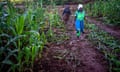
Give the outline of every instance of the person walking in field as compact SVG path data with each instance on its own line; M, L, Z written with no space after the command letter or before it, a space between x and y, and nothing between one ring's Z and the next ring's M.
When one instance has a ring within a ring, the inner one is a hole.
M69 6L67 4L62 14L62 17L65 24L67 23L71 14L71 11Z
M74 19L75 23L76 34L77 38L79 38L81 33L84 33L84 23L85 15L85 11L83 9L83 5L81 4L79 4L76 12L75 13L75 21Z

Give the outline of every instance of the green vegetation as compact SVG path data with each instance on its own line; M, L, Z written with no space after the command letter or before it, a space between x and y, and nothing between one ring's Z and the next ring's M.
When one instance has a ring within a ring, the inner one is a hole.
M61 5L71 3L77 3L82 2L82 0L8 0L14 3L21 4L25 3L26 2L40 2L43 1L41 2L45 5L50 5L54 3L57 5ZM5 0L0 0L0 2L3 1L7 1Z
M31 71L33 67L34 62L37 56L37 59L41 58L42 55L41 54L45 44L46 44L49 42L55 42L57 37L57 39L57 40L62 41L68 37L64 34L58 37L57 36L54 32L54 30L52 30L56 28L59 29L63 28L63 34L65 31L64 25L61 23L60 22L60 18L55 8L53 9L47 8L43 8L41 2L36 4L36 2L30 3L30 4L28 3L27 7L21 12L22 9L18 9L14 7L13 3L9 2L11 1L7 1L4 3L5 2L1 2L0 7L0 71L10 72L10 71L14 72L18 71L20 72L27 71ZM6 4L6 8L4 7ZM50 9L50 13L49 11Z
M55 1L53 2L57 5L60 5L70 3L78 3L82 1L82 0L44 0L43 3L46 4L51 4L51 1Z
M90 24L86 25L86 28L90 30L91 32L88 36L89 40L100 50L104 53L106 59L108 59L109 63L109 72L120 72L120 57L119 59L120 51L120 41L111 36L106 32L100 29L93 24Z
M98 0L94 2L92 2L90 3L85 6L86 10L88 14L88 16L97 17L102 17L102 21L104 21L108 23L116 25L120 25L120 3L119 5L120 1L120 0L105 0L107 1L103 0Z

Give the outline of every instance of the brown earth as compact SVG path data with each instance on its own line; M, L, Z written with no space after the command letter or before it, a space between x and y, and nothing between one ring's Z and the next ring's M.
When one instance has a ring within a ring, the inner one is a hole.
M43 56L40 60L36 60L34 66L34 72L108 72L108 64L104 57L104 55L98 50L97 49L92 43L88 40L87 35L90 33L89 30L85 29L85 34L82 34L79 40L78 38L77 38L75 34L75 30L73 24L73 17L71 17L69 23L65 25L66 27L67 32L66 32L70 38L70 39L67 40L60 44L54 43L55 44L51 43L53 44L47 44L47 45L44 51L43 52ZM61 15L61 12L60 13Z
M120 39L120 26L112 26L105 24L101 21L99 19L99 21L95 19L97 18L86 17L86 20L91 23L93 23L101 29L107 32L111 35L117 38L118 39Z

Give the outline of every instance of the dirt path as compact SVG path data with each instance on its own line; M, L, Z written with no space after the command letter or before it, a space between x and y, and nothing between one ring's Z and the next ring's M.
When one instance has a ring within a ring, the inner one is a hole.
M88 22L96 24L99 28L107 32L111 35L119 39L120 39L120 27L118 25L118 27L106 25L101 22L102 21L98 21L94 18L86 17L86 19Z
M83 39L78 41L76 40L78 40L75 35L75 31L74 28L71 23L74 23L72 22L69 22L67 29L68 33L70 37L70 39L68 43L67 42L68 47L71 51L71 53L76 53L73 55L77 58L74 58L79 62L81 63L77 66L76 67L76 68L75 72L107 72L107 67L106 63L107 64L103 57L103 56L92 44L88 41L87 36L89 34L88 30L85 30L85 34L83 35L82 36ZM73 21L73 17L72 16L70 21L72 20ZM75 64L77 65L77 63Z
M87 30L85 30L85 34L82 35L82 40L80 39L78 40L75 35L75 32L74 27L72 23L73 23L72 20L73 22L73 17L71 17L70 20L66 26L68 36L70 36L70 39L66 41L65 41L61 44L56 44L58 43L52 44L47 45L47 47L43 53L43 58L39 61L38 59L36 62L34 68L34 72L108 72L108 66L107 62L104 58L104 55L97 50L89 41L87 38L87 36L89 33L89 31Z

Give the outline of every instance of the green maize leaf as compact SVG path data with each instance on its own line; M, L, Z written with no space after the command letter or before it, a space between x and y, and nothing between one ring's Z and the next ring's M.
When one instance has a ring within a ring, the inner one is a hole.
M20 38L25 37L25 35L20 35L18 36L17 36L13 38L11 38L5 46L6 47L9 45L11 45L9 44L16 41Z
M0 37L4 37L2 36L10 38L11 36L5 33L2 33L1 35L0 33Z
M4 64L12 65L14 63L12 61L7 59L7 60L2 61L3 65Z

